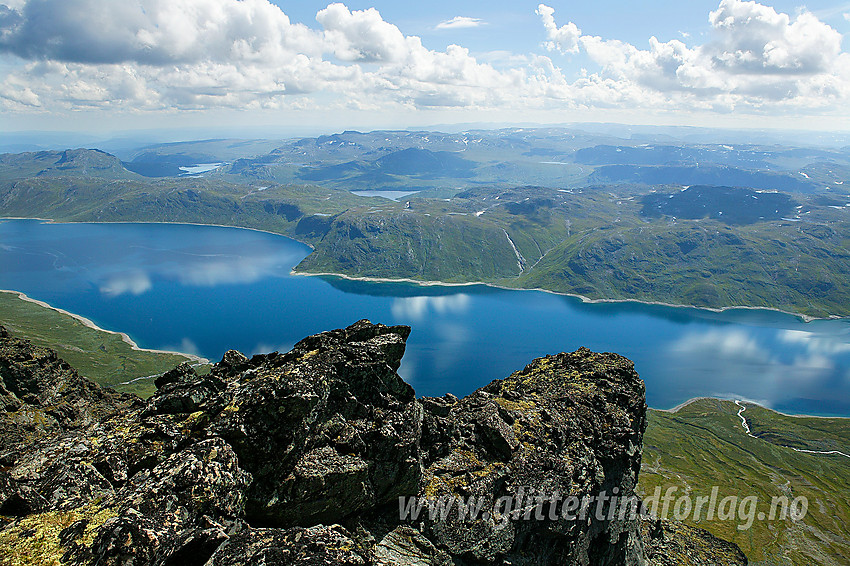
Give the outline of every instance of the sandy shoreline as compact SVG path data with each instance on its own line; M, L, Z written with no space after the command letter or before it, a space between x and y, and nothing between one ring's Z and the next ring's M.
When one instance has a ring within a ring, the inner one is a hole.
M724 399L709 397L701 396L689 399L670 409L662 409L652 408L652 409L660 412L671 413L671 414L676 413L680 410L693 403L698 401L705 400L728 400Z
M19 291L0 289L0 292L5 293L13 294L24 301L32 303L70 317L78 321L85 326L94 330L110 334L117 335L135 351L175 355L184 357L194 362L205 364L211 362L205 358L192 354L182 352L140 348L126 333L104 329L95 324L93 321L80 315L55 307L43 301L34 299Z
M670 409L661 409L650 407L653 410L666 413L674 414L691 404L702 400L721 401L727 401L731 403L752 405L765 409L783 416L791 417L825 419L850 419L850 417L836 416L829 416L802 414L793 414L785 413L758 403L748 400L727 398L723 397L712 397L700 396L689 399Z
M677 308L685 308L720 313L731 310L756 310L776 312L796 317L807 323L818 320L834 320L842 318L837 316L821 317L816 317L769 307L737 306L732 306L716 308L699 306L633 299L592 299L582 295L556 291L543 288L517 288L480 281L457 283L434 281L427 281L403 278L360 277L330 272L301 272L292 269L290 275L313 276L330 276L353 281L357 281L381 283L410 283L425 287L434 286L459 287L480 285L503 290L514 291L528 291L543 292L555 295L577 298L584 303L592 304L619 303L630 303Z

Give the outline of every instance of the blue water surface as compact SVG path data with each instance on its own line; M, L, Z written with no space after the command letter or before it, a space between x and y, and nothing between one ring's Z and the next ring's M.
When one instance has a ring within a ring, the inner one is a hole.
M407 324L413 327L400 373L422 395L441 395L448 391L460 396L523 367L535 357L585 347L598 351L613 351L631 358L646 384L649 406L666 409L698 395L752 400L786 412L850 416L850 319L807 322L793 316L765 310L735 310L717 313L696 309L625 303L586 304L577 299L543 292L500 290L481 285L453 287L351 281L334 277L293 276L289 272L311 249L283 236L235 228L158 224L57 224L31 220L0 221L0 288L17 290L54 306L85 316L103 328L126 332L143 347L191 352L216 361L230 347L249 354L287 349L306 335L344 326L363 318L386 324Z

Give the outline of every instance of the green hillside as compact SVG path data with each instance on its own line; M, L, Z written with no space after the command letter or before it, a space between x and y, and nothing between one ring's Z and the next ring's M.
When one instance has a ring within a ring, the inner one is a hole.
M186 361L196 364L196 360L183 355L135 349L118 334L91 328L76 318L30 301L22 300L17 293L0 292L0 324L15 336L28 339L36 345L52 348L83 375L103 385L149 397L155 390L152 379L137 379L160 374Z
M850 429L847 419L829 419L787 416L747 403L744 413L757 439L747 435L738 414L740 407L731 401L699 399L673 412L650 410L644 444L638 493L650 497L659 486L664 494L672 485L678 489L672 494L677 498L686 494L693 498L711 495L712 487L718 486L718 501L726 496L758 496L757 511L769 515L772 498L805 496L809 503L806 516L799 523L789 519L759 520L757 514L749 529L739 529L747 520L706 520L705 513L698 522L692 516L684 522L708 530L717 536L737 543L754 565L840 566L850 562L850 505L844 495L850 487L850 457L799 452L785 445L814 450L840 450L850 455Z
M141 178L125 168L119 159L114 156L96 149L70 149L63 151L50 151L32 152L17 154L0 154L0 181L34 177L45 178L73 176L91 177L105 179L136 179Z

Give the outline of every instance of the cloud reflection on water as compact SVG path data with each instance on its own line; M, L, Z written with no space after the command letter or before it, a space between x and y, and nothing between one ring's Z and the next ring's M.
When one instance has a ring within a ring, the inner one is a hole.
M431 338L425 348L421 346L408 349L399 372L409 384L415 385L417 377L420 373L442 375L447 373L455 366L462 362L469 350L472 333L469 326L470 322L466 316L472 305L471 297L463 293L449 295L431 296L397 297L392 300L390 308L392 315L397 322L404 324L415 324L425 328L424 322L431 327Z
M787 344L792 344L803 345L811 353L837 354L850 352L850 343L840 341L835 335L825 335L812 332L796 330L784 330L780 335L780 339Z
M465 313L470 307L470 298L468 294L459 293L459 294L439 296L420 296L395 298L392 303L391 310L393 316L397 319L407 319L418 322L424 320L431 312L439 315L454 314L459 315Z
M152 281L146 272L134 270L116 274L109 277L106 282L99 287L100 292L105 295L110 297L114 297L130 293L135 296L141 295L152 288Z
M128 294L137 296L151 290L156 280L176 281L186 287L214 287L222 285L250 284L269 277L284 277L290 272L292 264L296 263L288 253L277 254L266 250L248 251L243 255L196 255L181 257L180 261L147 262L143 268L114 272L106 272L96 277L100 282L98 288L102 294L112 297Z
M769 332L748 331L741 329L725 330L719 328L687 334L669 346L667 354L672 365L699 367L705 378L711 380L716 396L734 396L761 399L769 406L786 402L790 390L803 397L819 398L830 391L837 379L845 381L850 373L846 368L850 345L835 336L821 335L815 332L788 329Z

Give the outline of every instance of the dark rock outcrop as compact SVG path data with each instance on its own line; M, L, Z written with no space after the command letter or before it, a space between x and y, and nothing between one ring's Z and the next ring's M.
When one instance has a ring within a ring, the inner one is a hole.
M637 518L619 516L607 507L578 519L557 513L559 503L541 499L545 494L591 501L601 493L633 496L646 420L644 386L628 360L614 354L595 354L586 349L542 358L462 399L451 396L419 399L397 373L410 329L359 322L349 327L305 338L289 352L248 357L231 350L204 376L185 364L156 378L157 393L148 401L112 393L84 379L50 352L13 338L0 328L2 466L0 470L0 554L12 557L8 563L119 564L123 565L348 564L352 565L575 564L590 565L747 563L738 550L704 533L667 526L643 531ZM699 561L668 560L696 540L700 546ZM461 517L460 503L478 508L475 517ZM439 501L457 505L442 517L434 505Z
M15 451L21 448L72 430L82 430L114 413L140 407L142 403L141 399L128 395L122 395L101 387L81 376L52 350L35 346L28 342L11 337L5 328L0 325L0 412L0 467L9 465Z
M482 497L488 510L501 498L529 501L554 494L591 497L602 492L632 495L640 465L640 445L645 426L644 386L628 360L614 354L596 354L582 348L574 353L540 358L504 380L498 380L447 407L438 400L426 400L426 436L422 446L427 454L424 493L429 496ZM422 522L428 537L454 556L467 556L480 563L503 559L512 564L525 563L531 554L537 564L639 564L643 549L633 521L597 521L591 512L588 521L550 519L547 507L542 520L529 516L527 520L504 522L492 518L465 525L458 521L455 513L446 520Z
M646 555L649 563L655 566L715 566L721 564L747 564L747 558L736 544L718 538L703 530L672 521L656 519L649 519L641 522L641 532L647 548Z

